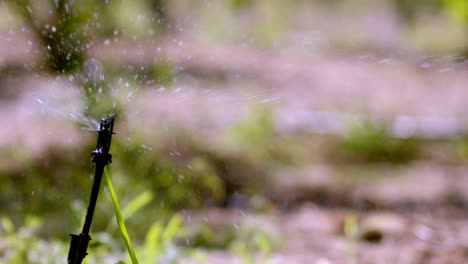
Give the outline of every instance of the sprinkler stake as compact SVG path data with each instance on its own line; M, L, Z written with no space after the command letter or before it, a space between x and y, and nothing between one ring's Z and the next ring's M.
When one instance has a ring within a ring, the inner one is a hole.
M68 258L68 264L81 264L84 258L86 257L88 244L91 239L89 233L94 212L100 188L100 184L105 166L111 163L112 156L109 152L113 131L114 117L101 119L100 127L98 133L97 147L92 153L92 162L96 164L95 176L93 184L88 208L84 225L82 231L79 235L74 234L70 234L71 240Z

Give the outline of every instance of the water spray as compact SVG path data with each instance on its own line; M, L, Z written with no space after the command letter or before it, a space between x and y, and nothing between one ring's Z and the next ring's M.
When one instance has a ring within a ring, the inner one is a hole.
M79 235L74 234L70 234L71 240L68 258L68 264L81 264L84 258L86 257L88 244L91 239L89 233L95 208L100 188L101 181L105 166L111 163L112 156L109 152L113 131L114 117L102 118L100 124L96 149L92 153L92 162L96 164L95 175L88 208L82 231Z

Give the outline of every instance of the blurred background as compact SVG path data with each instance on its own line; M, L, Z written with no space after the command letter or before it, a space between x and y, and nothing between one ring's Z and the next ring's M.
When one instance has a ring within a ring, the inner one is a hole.
M64 263L68 254L69 234L81 231L95 169L89 157L96 143L99 118L116 114L116 133L112 145L113 162L109 168L140 263L468 263L468 147L466 105L468 98L468 2L460 0L289 0L198 0L2 0L0 10L0 263ZM95 213L86 263L130 263L117 227L107 187L103 186Z

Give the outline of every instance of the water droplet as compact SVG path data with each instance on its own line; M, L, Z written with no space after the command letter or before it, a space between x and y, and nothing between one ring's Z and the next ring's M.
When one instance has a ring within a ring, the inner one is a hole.
M109 46L110 44L110 40L108 39L107 38L104 42L105 47L106 46Z
M43 105L45 104L45 102L39 98L35 98L35 100L39 103Z
M55 26L52 26L51 30L53 31L51 32L56 32L56 30L57 30Z

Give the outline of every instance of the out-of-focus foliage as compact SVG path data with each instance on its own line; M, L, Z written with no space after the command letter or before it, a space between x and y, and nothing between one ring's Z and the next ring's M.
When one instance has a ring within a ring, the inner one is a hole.
M384 126L368 121L361 122L351 125L348 134L344 139L341 146L344 148L344 153L350 155L347 159L370 162L406 162L414 158L416 153L415 146L407 139L396 139L388 132Z
M115 35L124 34L140 36L144 36L151 32L153 20L155 19L151 12L150 3L147 1L138 0L134 1L116 0L118 1L109 1L103 13L107 20L104 24L108 33Z
M41 41L41 48L40 52L43 58L43 67L50 70L58 73L75 72L80 69L85 60L85 53L89 39L93 34L94 29L93 25L97 23L96 16L97 13L89 12L97 7L96 2L91 0L73 1L60 0L56 1L35 1L21 0L19 1L9 1L13 7L17 10L27 25Z
M0 231L2 245L0 259L4 263L18 264L29 263L60 263L65 261L68 253L68 245L58 240L43 241L37 235L38 231L43 227L43 219L36 216L26 216L24 225L20 228L16 228L10 218L2 215L0 225ZM176 261L184 256L183 248L177 246L177 240L184 232L182 225L182 218L176 214L166 222L162 220L156 221L147 232L143 246L137 247L137 253L139 257L140 263L152 263L155 261ZM93 251L84 259L88 263L116 263L120 259L126 259L124 254L118 254L119 247L122 243L105 233L95 233L88 249Z
M242 121L232 128L232 136L236 144L245 149L247 153L252 153L258 157L269 154L267 152L271 149L275 131L275 119L271 109L264 107L259 107L258 109L254 109L251 116L245 120Z
M444 5L446 9L450 12L451 16L453 17L462 23L468 24L468 1L458 0L443 0Z
M86 59L86 51L94 44L96 34L118 35L127 34L131 36L140 35L153 35L153 26L160 25L160 20L165 18L165 12L164 1L128 1L122 0L114 1L80 0L75 1L63 0L50 1L46 0L33 1L27 0L7 0L7 4L12 7L41 42L40 53L43 57L42 68L58 73L75 73L80 71Z
M429 12L435 12L441 9L440 0L420 0L416 1L398 0L392 0L399 14L403 17L406 22L413 22L418 15Z
M193 207L198 208L210 201L215 203L224 200L224 192L221 181L216 174L204 160L195 158L190 162L188 167L177 167L166 161L147 146L134 141L129 145L117 141L112 150L121 154L116 159L116 168L128 182L133 182L133 179L139 179L135 182L140 182L138 189L144 190L148 188L154 192L157 198L152 205L154 208L158 208L163 212L179 208Z
M232 8L236 9L240 9L247 8L251 6L253 2L252 0L230 0L230 5L231 3Z
M258 223L252 223L254 224L247 225L241 230L234 241L230 245L230 249L235 253L241 257L243 263L250 264L258 263L258 258L259 254L262 259L263 259L262 263L267 263L271 257L272 251L280 246L280 242L278 236L274 231L269 230L269 226L262 226Z
M176 261L177 255L172 253L177 250L176 246L174 242L183 235L185 231L183 227L183 219L179 215L175 214L176 215L172 216L166 225L161 221L155 222L148 231L145 240L144 246L139 249L138 254L140 258L141 263L150 263L156 261L160 261L169 262Z

